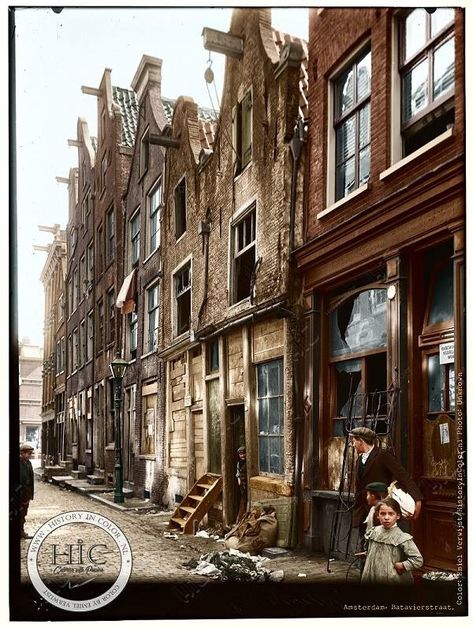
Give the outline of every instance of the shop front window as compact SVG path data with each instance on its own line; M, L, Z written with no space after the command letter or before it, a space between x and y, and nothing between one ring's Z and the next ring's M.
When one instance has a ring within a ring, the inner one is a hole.
M331 408L332 425L331 432L333 436L343 436L348 422L352 425L365 425L381 432L386 428L385 420L388 411L387 388L387 323L386 290L375 288L356 293L347 297L330 314L330 346Z

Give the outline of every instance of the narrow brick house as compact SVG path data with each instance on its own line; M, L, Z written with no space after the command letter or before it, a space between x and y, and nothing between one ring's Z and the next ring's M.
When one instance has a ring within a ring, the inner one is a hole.
M123 320L121 344L122 353L129 364L123 383L124 389L123 472L128 488L133 488L136 495L148 497L154 502L162 502L164 487L164 394L165 390L162 361L156 356L159 336L161 277L161 226L165 149L155 142L169 124L172 116L172 101L161 98L161 60L144 54L131 84L138 100L138 118L135 143L129 178L124 198L125 206L123 261L123 283L117 299L118 314Z
M68 254L67 259L66 288L67 315L66 328L66 360L64 365L66 374L66 405L63 412L67 412L67 449L63 460L72 460L73 469L91 473L94 465L92 450L93 436L92 405L94 374L94 358L93 347L94 327L93 323L94 307L94 252L95 138L90 137L88 126L85 120L79 118L77 124L77 138L68 141L70 145L78 148L78 168L74 169L72 181L70 176L69 187L76 186L76 194L69 199L69 217L67 225Z
M311 8L309 38L310 70L308 172L308 195L304 245L297 253L298 264L303 273L305 304L308 322L306 344L304 493L305 497L304 539L315 550L327 550L341 475L348 414L358 424L364 423L376 429L417 482L424 495L421 517L411 527L427 568L455 569L456 527L453 515L457 505L456 452L464 437L462 384L464 375L464 251L465 231L464 166L464 15L461 9L355 9ZM399 389L394 422L388 427L389 406L374 408L370 400L391 385ZM359 395L350 411L350 391Z
M170 503L178 502L202 473L210 471L223 476L223 499L210 516L226 524L235 521L239 498L235 476L238 446L247 445L250 501L284 498L290 511L296 491L296 407L294 386L299 320L297 282L291 260L290 247L301 239L295 225L302 220L302 170L298 155L294 161L289 144L294 138L297 120L301 137L307 112L306 92L307 84L305 43L272 30L270 9L246 10L236 9L233 14L229 33L223 37L210 29L204 29L205 47L227 54L223 95L215 138L209 143L195 103L183 97L176 102L171 137L180 141L180 148L167 150L163 239L163 330L159 351L166 364L166 456L168 472L167 496ZM215 39L227 41L228 47L215 45Z
M65 325L66 321L65 302L66 246L66 231L57 224L50 227L46 226L40 226L40 230L53 234L53 240L45 246L34 246L35 250L44 251L47 255L41 276L45 294L45 311L43 333L44 338L43 343L42 392L41 407L41 457L43 466L50 464L56 464L63 459L65 438L64 424L65 384Z

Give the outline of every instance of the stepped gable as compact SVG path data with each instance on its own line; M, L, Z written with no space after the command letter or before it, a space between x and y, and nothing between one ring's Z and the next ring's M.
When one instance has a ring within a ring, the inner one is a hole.
M135 92L131 90L115 86L112 86L112 94L113 100L120 108L123 120L121 144L128 147L133 147L134 144L137 126L138 110L138 103Z
M294 42L301 44L304 55L301 65L300 71L299 86L300 95L299 102L299 114L304 119L308 119L308 45L306 41L302 39L272 28L273 40L279 55L280 55L283 48L287 43Z

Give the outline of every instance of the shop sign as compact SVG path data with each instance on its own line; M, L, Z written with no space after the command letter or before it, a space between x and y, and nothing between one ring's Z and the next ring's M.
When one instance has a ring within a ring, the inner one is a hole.
M446 364L454 362L454 342L448 342L450 343L439 344L439 360L440 364Z

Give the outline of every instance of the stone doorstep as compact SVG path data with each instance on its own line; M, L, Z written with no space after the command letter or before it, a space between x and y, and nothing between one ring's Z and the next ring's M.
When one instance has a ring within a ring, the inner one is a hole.
M280 558L289 554L289 552L287 549L280 547L269 547L262 550L262 556L269 558L269 559Z
M85 479L86 477L86 472L81 470L72 470L70 473L71 476L76 479Z
M73 480L73 476L52 476L50 479L52 483L52 484L59 485L65 485L65 482L68 481Z
M100 485L104 484L104 477L100 475L92 474L90 474L86 476L88 482L92 485Z
M131 507L127 506L126 501L122 504L116 503L99 495L99 494L90 493L89 497L99 502L117 510L123 511L144 513L148 511L156 509L156 505L138 506ZM126 489L124 489L124 495L126 500ZM113 489L110 491L113 492Z

